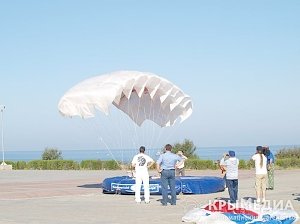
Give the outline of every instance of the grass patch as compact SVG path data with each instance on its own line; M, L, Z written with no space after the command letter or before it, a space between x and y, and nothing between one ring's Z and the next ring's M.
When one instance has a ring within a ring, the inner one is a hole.
M296 147L292 148L285 148L281 149L277 152L275 156L276 156L277 159L281 159L294 158L300 159L300 149L299 147Z

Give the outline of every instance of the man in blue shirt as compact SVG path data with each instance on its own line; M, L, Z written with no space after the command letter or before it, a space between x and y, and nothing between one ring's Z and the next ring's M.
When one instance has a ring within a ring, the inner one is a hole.
M182 161L183 161L181 157L171 152L172 148L173 147L169 144L168 143L165 147L166 152L164 154L160 155L159 159L157 161L157 169L159 173L161 173L162 198L161 204L166 207L168 200L168 186L170 187L171 193L171 205L176 205L176 192L175 183L176 185L175 178L175 172L176 164L178 165L177 166L181 165Z
M273 155L268 146L264 146L263 148L265 156L267 157L267 169L268 181L267 190L273 190L274 188L274 173L275 159Z

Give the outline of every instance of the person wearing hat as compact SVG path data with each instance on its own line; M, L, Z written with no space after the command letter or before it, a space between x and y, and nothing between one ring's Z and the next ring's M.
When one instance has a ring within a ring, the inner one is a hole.
M225 162L224 160L224 164L226 167L226 181L230 198L230 203L236 203L238 198L238 172L239 158L238 160L235 156L235 152L234 151L230 151L228 152L229 156L229 160L228 158Z
M178 151L177 154L178 155L182 158L183 161L179 163L178 164L176 167L176 176L185 176L185 166L184 161L188 159L187 158L183 153L182 151Z

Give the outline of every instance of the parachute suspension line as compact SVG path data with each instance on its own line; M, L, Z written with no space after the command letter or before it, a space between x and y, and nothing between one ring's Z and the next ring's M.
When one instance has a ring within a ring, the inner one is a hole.
M121 151L122 163L124 163L124 148L123 141L124 137L123 133L125 132L130 134L132 132L132 128L130 127L136 128L135 125L135 123L131 122L130 121L130 126L128 123L126 118L130 118L123 114L123 112L118 111L119 115L118 113L117 119L114 119L111 115L110 120L111 118L111 123L114 124L114 125L118 131L121 141L118 142L122 142L121 143L119 147ZM130 138L131 144L135 146L129 150L130 154L134 155L136 151L136 143L134 139L135 138ZM129 104L127 106L128 112L130 111ZM128 153L126 153L128 160ZM130 162L129 160L128 162ZM133 114L132 115L133 117ZM132 125L134 126L131 126ZM123 128L120 128L121 127ZM124 130L125 129L127 130Z
M107 150L108 150L112 157L115 162L116 162L119 168L120 166L123 171L123 168L119 162L117 161L115 157L111 151L111 150L103 139L104 138L100 137L100 141L104 144Z
M155 132L154 133L154 128L155 124L153 120L154 119L151 119L152 108L152 104L149 111L148 110L149 115L150 116L146 118L148 119L147 125L146 127L144 137L145 135L145 140L144 140L147 144L147 146L149 149L153 149L154 145L153 144L153 138L154 138L153 136ZM150 153L150 150L149 151Z
M173 137L174 135L179 129L180 125L178 124L176 124L172 126L172 128L169 133L166 137L166 139L168 142L170 138L171 140L172 135Z
M154 143L154 139L158 140L157 139L155 134L156 132L155 127L156 129L157 125L154 121L155 121L155 113L154 102L153 104L154 99L152 98L151 97L150 106L150 111L149 118L151 121L151 125L149 129L150 133L151 132L148 136L148 137L151 136L150 139L149 147L153 149L154 149L154 148L156 144Z
M109 140L107 134L107 133L105 133L106 135L104 136L103 130L110 130L106 128L106 124L105 122L101 122L101 119L96 117L95 117L92 119L87 119L86 123L92 128L88 130L95 130L96 132L96 139L101 139L102 144L103 144L107 151L108 151L109 155L111 155L113 160L117 162L112 153L109 148L108 150L108 145L106 143L104 144L103 136L106 140ZM94 118L96 120L93 120ZM102 160L101 157L100 160Z
M97 119L95 116L94 118L81 120L78 120L78 122L74 122L72 123L76 124L74 129L79 130L84 130L89 136L93 136L96 132L97 139L98 137L98 133L101 130L97 124L100 124L100 121L97 121ZM80 143L79 139L82 139L76 135L74 137L73 135L74 141L75 142L76 142ZM102 122L101 125L103 125ZM96 119L96 123L95 121Z
M122 144L123 142L123 137L124 137L122 133L130 134L135 127L133 126L135 125L131 120L129 123L131 124L128 124L128 122L124 117L128 118L129 120L129 117L125 116L118 116L119 122L117 125L118 126L118 130L120 134L121 137L122 135ZM133 155L135 154L136 150L135 151L136 145L136 143L134 139L134 135L133 137L127 137L127 141L129 139L131 143L132 146L128 146L130 147L129 149L127 148L125 149ZM122 150L121 152L122 154L122 159L125 151L123 143L121 146ZM129 105L127 105L127 111L129 112L130 110ZM122 131L122 130L120 127L124 128L123 133ZM123 113L122 115L124 115ZM129 162L131 162L130 160Z
M162 127L158 129L160 130L159 131L156 138L155 145L157 145L160 141L165 128L166 127ZM154 116L156 116L160 118L163 116L161 111L162 107L163 106L160 106L158 111L156 115L154 110L154 113L153 111ZM163 143L166 144L168 143Z
M150 107L148 108L147 109L144 105L143 108L142 107L145 118L149 121L145 121L144 125L143 123L144 127L145 128L141 128L141 131L143 143L141 143L147 147L145 148L151 149L153 146L153 139L154 129L155 123L153 117L151 120L151 115L153 108L153 104L151 99L150 103ZM148 112L150 114L147 116ZM150 153L150 150L147 152ZM148 109L149 111L146 110ZM150 95L149 96L150 98ZM141 101L141 98L140 99Z
M142 131L143 137L143 144L148 146L145 147L149 148L150 145L149 140L150 139L145 139L149 136L147 132L148 130L147 126L146 128L143 128L143 133ZM144 106L143 109L144 114L146 114L146 109Z
M136 154L137 145L136 143L137 137L136 124L135 122L131 122L129 123L131 124L126 126L130 128L129 129L128 133L131 133L133 129L134 131L134 133L130 139L132 143L133 148L129 149L132 153L133 155ZM133 109L132 111L130 107L129 106L129 102L127 105L127 110L129 114L132 118L136 119L135 115L134 117ZM130 125L132 127L132 129L129 127ZM129 97L128 101L130 99Z
M172 137L177 129L178 129L178 125L175 124L177 123L173 124L172 123L172 128L168 127L163 127L166 129L168 129L169 133L168 135L168 132L164 132L167 134L164 136L165 141L170 144L174 144L170 142L169 142L171 137ZM167 116L168 120L170 120L171 113L170 112ZM177 127L175 127L176 125Z
M124 150L123 139L123 135L121 131L121 129L122 128L118 127L117 128L120 138L120 147L119 147L121 151L121 159L123 165L124 163ZM118 125L121 126L121 124L122 120L120 116L117 116L119 120ZM123 124L122 126L124 126Z
M154 122L151 122L152 131L151 134L150 146L153 150L155 146L154 142L155 128L156 125L154 121L155 117L155 111L153 103L153 99L151 99L150 110L150 115L149 115L151 119Z
M121 132L118 124L116 124L115 113L113 116L107 116L109 120L109 123L113 125L112 126L110 128L106 128L103 130L111 130L111 128L112 128L113 132L113 133L110 134L110 136L114 136L115 137L111 139L112 143L113 141L115 145L114 148L117 149L119 147L121 150L122 140L123 140ZM123 156L123 151L122 149L122 155L121 157L122 165L124 161ZM115 157L116 156L112 155L115 159L116 162L118 162ZM119 116L116 116L119 120L120 119ZM110 114L113 114L112 110ZM109 153L113 154L112 151ZM118 121L117 123L119 123ZM116 134L117 132L117 136Z
M139 97L138 109L136 119L137 121L139 118L140 109L141 103L141 98ZM133 126L135 127L135 135L137 140L138 140L138 136L137 125Z
M93 119L88 119L84 120L80 120L79 123L74 122L75 125L76 123L76 127L75 130L81 130L81 133L83 129L84 130L88 132L90 136L91 135L95 134L95 132L98 133L97 127L99 129ZM76 134L73 138L74 138L74 142L79 142L79 132L77 136ZM82 150L81 148L80 150Z
M123 143L123 137L124 129L122 133L122 129L123 128L127 130L124 131L128 134L132 133L133 130L136 130L136 125L134 122L130 122L130 126L128 123L126 119L124 119L124 113L123 116L118 116L118 120L120 121L116 124L116 118L113 122L118 130L118 132ZM130 147L129 151L132 155L136 154L136 140L135 142L136 136L136 131L133 133L135 133L131 138L130 136L130 140L133 146L134 147ZM124 146L125 145L121 144L120 149L121 149L122 159L122 163L124 163ZM129 106L129 103L127 106L127 110L130 114L131 112L131 116L134 117L133 111L132 113ZM129 157L128 153L126 153L127 157ZM125 116L126 118L128 117L126 116ZM121 115L120 113L119 115ZM119 127L123 127L121 128Z
M134 143L134 147L137 148L138 146L136 144L138 140L138 137L137 124L134 123L133 125L134 129L134 139L135 139ZM140 108L140 97L139 100L137 110L136 116L135 117L132 111L132 118L133 116L135 120L138 120L139 116Z
M110 118L112 117L110 116L105 116L106 120L105 122L105 119L101 119L96 116L92 119L87 119L86 123L94 129L92 130L96 130L97 136L96 134L97 139L99 138L111 157L118 165L120 167L121 167L118 161L114 155L112 151L111 146L110 148L106 142L107 141L109 140L111 142L117 142L110 136L114 136L112 134L107 132L108 131L112 129L110 128L108 128L107 120L114 120ZM114 124L114 122L109 121L109 124ZM105 142L103 139L104 137L106 140ZM91 130L90 128L89 130ZM96 120L93 120L94 119Z
M129 128L127 120L124 118L127 118L127 116L120 111L118 111L119 113L118 119L116 119L115 118L114 123L118 131L120 137L119 146L119 147L121 151L122 163L124 163L124 149L125 151L124 142L124 132L126 133L130 133L130 128Z

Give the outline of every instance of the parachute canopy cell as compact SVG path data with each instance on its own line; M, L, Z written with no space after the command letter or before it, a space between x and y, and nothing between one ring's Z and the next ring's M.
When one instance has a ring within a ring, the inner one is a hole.
M60 100L58 106L59 111L62 115L70 117L77 116L84 118L95 117L96 109L108 115L110 105L113 105L128 115L140 127L145 120L150 120L162 127L171 126L178 120L182 122L192 114L192 102L190 96L186 95L182 90L167 80L154 74L135 71L119 71L90 78L83 81L71 88Z

